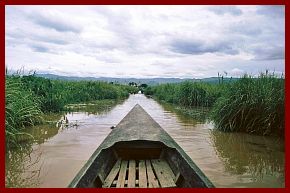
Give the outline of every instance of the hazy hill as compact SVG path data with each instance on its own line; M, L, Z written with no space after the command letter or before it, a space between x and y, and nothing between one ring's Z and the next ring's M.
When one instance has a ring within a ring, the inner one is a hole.
M198 81L213 83L217 83L219 82L218 77L213 77L201 79L191 79L171 78L149 78L147 79L143 78L137 79L139 78L123 78L103 77L97 77L99 78L91 77L87 77L67 76L63 76L52 74L35 74L36 76L41 77L57 80L62 80L79 81L84 80L99 81L110 82L114 82L122 84L127 84L130 82L135 82L139 84L143 84L154 85L168 83L177 83L185 81L191 81L200 82ZM228 81L232 80L233 81L237 80L237 78L224 78L224 81Z

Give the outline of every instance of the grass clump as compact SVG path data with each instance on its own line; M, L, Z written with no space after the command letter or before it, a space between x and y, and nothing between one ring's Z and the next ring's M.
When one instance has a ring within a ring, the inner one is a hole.
M275 76L274 74L269 74L266 70L266 73L261 73L259 77L253 77L246 75L234 81L223 82L215 84L211 84L203 82L195 82L187 81L179 83L164 84L146 88L145 94L151 95L160 100L183 107L189 111L183 109L184 114L193 115L190 117L195 117L192 109L196 109L200 107L207 107L212 108L210 117L214 122L218 130L229 132L243 132L261 135L275 135L284 136L285 119L284 104L285 97L284 78Z
M23 135L29 135L22 130L27 126L30 126L40 122L41 121L42 113L40 109L40 102L38 98L34 94L31 90L26 90L19 78L15 77L6 77L5 84L5 125L6 143L9 147L9 145L17 144L17 140Z
M212 107L215 102L220 95L223 85L217 85L201 82L194 82L186 81L181 83L171 83L163 84L156 86L152 87L148 87L144 90L146 95L153 95L158 98L156 99L163 100L166 102L190 108L195 107Z
M41 110L44 112L58 112L64 110L65 105L69 104L78 103L89 102L98 100L111 99L115 100L127 98L130 93L136 92L137 88L125 85L114 84L110 84L105 82L95 81L76 81L56 80L52 80L34 76L35 75L21 76L21 80L27 89L31 89L41 100Z
M274 75L271 75L267 74L262 74L257 78L246 75L236 82L232 84L226 89L224 91L222 95L214 106L212 113L212 118L214 121L217 128L223 131L230 131L243 132L264 135L284 135L284 90L284 79L275 77Z
M119 99L123 99L128 97L130 93L136 92L137 88L125 85L111 84L105 82L93 81L75 81L53 80L37 77L33 74L24 76L17 74L12 75L6 75L5 88L5 124L6 142L7 146L20 144L21 138L34 137L23 130L28 126L32 126L42 121L43 112L47 113L50 112L58 112L64 110L67 104L86 103L93 101L100 108L111 103ZM100 104L107 100L109 100L104 104Z

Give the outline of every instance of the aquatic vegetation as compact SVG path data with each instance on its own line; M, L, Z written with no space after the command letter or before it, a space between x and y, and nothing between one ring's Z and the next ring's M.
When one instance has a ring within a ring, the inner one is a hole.
M186 81L181 83L171 83L163 84L156 86L152 87L148 87L144 90L146 95L153 95L159 99L171 103L187 107L210 107L214 104L221 93L221 91L224 86L223 84L212 84L201 82L194 82Z
M41 110L45 112L56 112L64 110L65 105L75 103L89 102L98 100L109 99L120 99L127 98L130 93L136 92L137 88L126 85L110 84L105 82L95 81L74 81L56 80L52 80L39 77L35 77L33 74L28 76L22 76L21 80L25 86L33 91L36 95L40 97L41 101Z
M28 126L32 126L43 121L42 117L44 112L57 112L65 110L65 105L74 103L89 102L94 102L98 107L103 109L113 102L115 100L123 99L128 97L130 93L136 92L137 88L125 85L113 84L95 81L74 81L52 80L39 77L32 75L23 76L18 74L13 75L6 75L5 90L5 121L6 145L19 145L19 141L27 139L27 137L34 137L23 129ZM111 99L102 104L99 102L95 102L100 100L105 101L104 99Z
M257 79L246 75L236 82L230 85L222 94L222 95L214 106L212 113L212 118L214 121L217 128L223 131L231 131L244 132L263 135L269 135L271 134L283 136L284 134L285 122L284 124L285 116L284 106L285 96L284 79L275 77L276 76L265 74L261 74Z
M239 79L231 82L211 84L202 82L192 82L188 81L176 84L164 84L146 88L145 94L152 95L158 99L170 103L183 106L188 109L199 107L212 107L211 118L215 123L217 129L224 131L229 131L244 132L262 135L284 135L285 119L284 103L285 97L284 78L271 75L267 72L257 77L253 77L246 75Z
M32 137L32 136L23 131L26 126L30 126L35 124L41 122L42 118L42 113L40 109L40 101L31 90L25 89L22 83L18 78L10 77L6 77L5 86L5 123L6 145L8 146L13 144L16 145L19 138L24 135Z

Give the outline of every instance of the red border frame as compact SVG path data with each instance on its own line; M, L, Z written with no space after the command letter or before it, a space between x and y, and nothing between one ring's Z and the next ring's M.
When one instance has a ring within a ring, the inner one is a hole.
M1 44L0 48L0 52L1 56L0 55L1 63L0 76L1 86L1 90L4 92L0 92L0 95L2 103L0 103L1 107L0 106L1 115L0 129L1 127L0 131L0 148L1 154L0 163L1 168L0 169L1 180L0 183L0 188L5 187L5 138L5 89L5 82L4 84L5 78L5 74L4 76L5 70L5 10L4 3L0 1L0 26L1 24L0 33L0 44Z
M54 4L61 5L67 5L71 4L80 5L110 5L114 4L119 5L154 5L189 5L208 5L206 4L213 5L218 5L222 4L227 5L256 5L260 4L271 5L284 5L286 1L280 0L234 0L236 1L230 0L218 0L220 1L214 0L138 0L140 1L132 0L97 0L99 1L91 0L78 0L73 2L69 0L41 0L43 1L35 0L6 0L6 5L56 5Z
M74 2L67 0L41 0L43 1L35 0L0 0L0 23L1 27L0 36L0 49L1 57L0 55L1 65L0 75L1 89L0 96L2 101L0 111L1 111L0 140L0 149L1 153L0 158L0 192L32 192L45 191L49 192L53 191L70 192L92 192L97 190L95 189L82 189L50 188L45 189L41 188L31 189L27 188L23 189L5 188L5 115L5 50L5 5L68 5L72 4L77 5L110 5L114 4L118 5L122 4L131 5L160 5L164 4L169 5L175 5L179 4L190 5L259 5L285 5L285 26L286 31L285 35L287 34L287 30L289 26L289 22L287 23L289 15L288 2L285 0L232 0L221 0L217 1L213 0L141 0L137 1L131 0L101 0L97 1L91 0L78 0ZM289 174L289 168L286 163L288 162L289 158L289 140L286 139L290 132L286 128L285 130L285 188L274 189L270 188L254 188L256 189L246 188L241 189L237 188L227 188L205 189L142 189L137 191L146 192L174 192L177 190L184 192L193 192L191 191L200 192L243 192L245 191L250 192L257 192L255 191L266 193L275 191L276 192L285 192L289 190L290 181L286 174ZM289 100L287 96L288 94L287 88L290 84L286 74L288 74L287 61L288 56L287 51L285 53L285 117L285 128L289 126L290 114L287 114L287 110L289 106ZM123 189L115 190L109 189L99 189L96 191L105 192L119 191L124 192L135 192L135 189ZM286 35L285 50L290 43Z

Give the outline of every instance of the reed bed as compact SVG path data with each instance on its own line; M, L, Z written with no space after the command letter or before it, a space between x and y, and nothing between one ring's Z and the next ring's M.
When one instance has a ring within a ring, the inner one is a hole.
M180 83L172 83L162 84L157 86L151 87L146 88L145 93L147 95L153 95L160 100L164 100L166 102L183 106L190 107L211 107L215 102L220 95L223 87L223 85L217 85L201 82L194 82L187 81Z
M5 86L5 123L6 145L17 144L16 142L22 135L26 135L31 136L23 131L26 126L30 126L40 122L42 119L42 113L39 107L40 103L39 99L35 96L31 90L26 90L21 82L18 78L6 77Z
M129 95L129 93L137 92L137 88L125 85L114 84L110 84L105 82L95 81L75 81L53 80L47 79L31 75L29 76L24 76L20 79L26 87L34 92L41 100L41 110L45 112L56 112L64 110L65 105L69 104L78 103L89 102L99 100L108 99L112 99L114 100L127 98Z
M246 75L236 82L230 85L222 94L222 95L214 106L212 113L212 118L214 121L217 128L223 131L231 131L244 132L262 135L278 135L283 136L285 125L284 126L285 116L284 106L285 94L284 81L283 77L279 78L273 75L263 74L256 78Z
M50 112L58 112L64 110L67 104L84 103L94 102L107 99L114 100L123 99L128 97L130 92L131 93L137 92L137 88L125 85L113 84L95 81L74 81L52 80L34 76L35 75L22 76L18 74L13 75L6 75L5 88L5 121L6 145L8 146L19 145L22 138L33 137L30 133L25 132L24 128L28 126L32 126L43 121L42 120L43 112L47 113Z
M239 79L231 82L211 84L202 82L192 82L188 81L176 84L164 84L152 87L148 87L145 91L145 94L152 95L158 99L170 103L182 106L190 109L198 107L208 107L212 108L210 115L210 117L214 122L217 129L227 132L243 132L261 135L274 135L283 136L285 127L284 123L285 119L284 102L285 98L284 77L277 77L273 74L269 74L267 73L261 73L259 77L252 77L248 75L245 75Z

